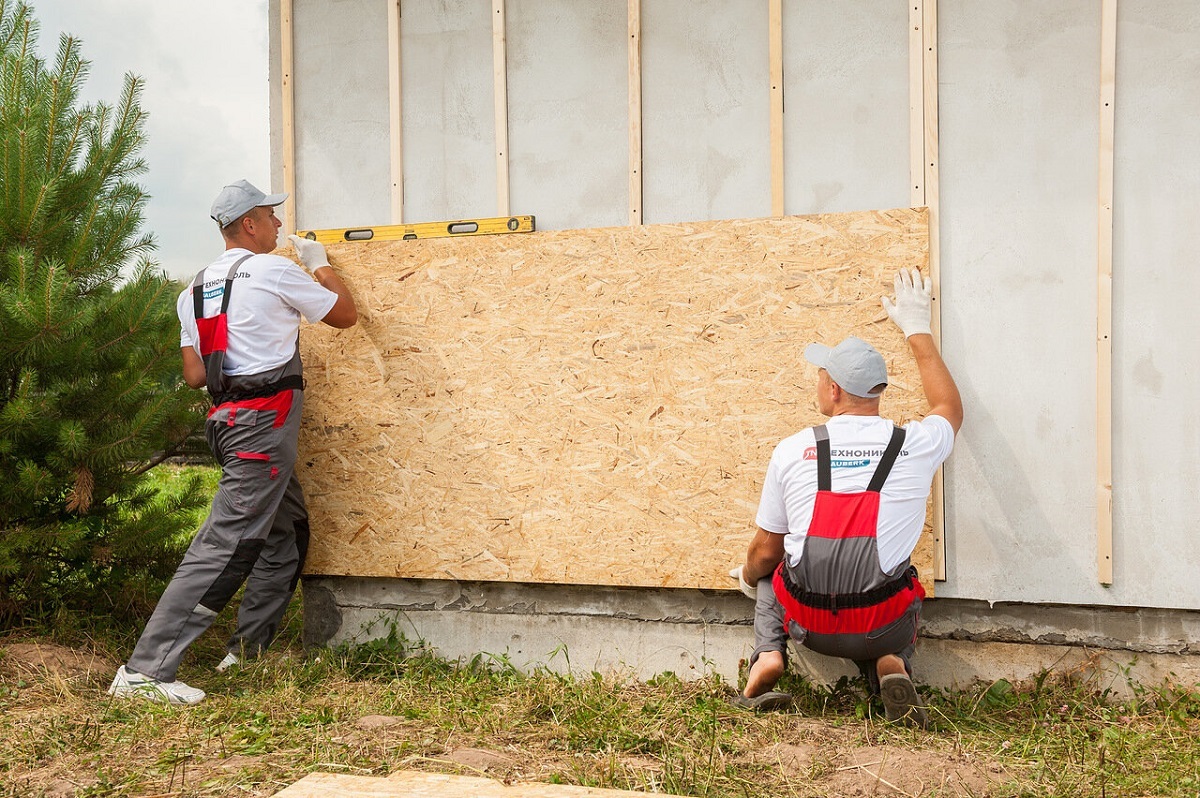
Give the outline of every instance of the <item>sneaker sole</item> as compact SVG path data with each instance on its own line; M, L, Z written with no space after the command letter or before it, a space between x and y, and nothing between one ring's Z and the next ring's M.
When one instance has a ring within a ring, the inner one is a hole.
M154 686L146 685L123 685L119 686L110 686L107 693L115 698L128 699L143 699L175 706L190 706L200 703L206 696L202 695L193 701L184 700L173 697Z

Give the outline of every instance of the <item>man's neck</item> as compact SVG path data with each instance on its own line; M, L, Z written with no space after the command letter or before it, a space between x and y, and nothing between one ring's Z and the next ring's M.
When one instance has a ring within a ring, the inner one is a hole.
M835 407L830 415L831 418L839 416L856 416L879 417L879 411L878 402L871 406L859 406Z
M257 249L252 243L249 244L242 241L234 241L226 240L226 252L236 249L240 249L252 252L254 254L266 254L261 249Z

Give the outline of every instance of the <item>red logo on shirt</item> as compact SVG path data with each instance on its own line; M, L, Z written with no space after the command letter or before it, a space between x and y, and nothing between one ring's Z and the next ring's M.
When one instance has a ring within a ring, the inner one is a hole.
M806 448L803 454L803 460L817 460L817 450L815 446Z

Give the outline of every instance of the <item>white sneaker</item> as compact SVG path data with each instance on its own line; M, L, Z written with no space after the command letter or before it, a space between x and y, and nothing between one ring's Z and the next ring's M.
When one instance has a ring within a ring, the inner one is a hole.
M190 686L180 681L165 682L140 674L128 672L125 666L120 666L108 690L109 694L118 697L134 697L177 705L190 705L200 703L206 696L204 691Z
M240 665L241 661L239 657L232 653L227 653L224 659L217 665L215 669L218 673L222 673L229 669Z

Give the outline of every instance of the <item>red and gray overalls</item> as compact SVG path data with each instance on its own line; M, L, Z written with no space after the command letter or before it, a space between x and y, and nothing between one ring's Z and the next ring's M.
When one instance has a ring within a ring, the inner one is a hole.
M226 277L220 313L203 318L203 270L193 283L192 292L201 352L214 405L208 415L204 434L223 471L209 516L204 521L150 619L129 660L127 668L163 681L172 681L184 652L210 625L244 582L246 587L238 613L238 625L226 648L239 656L255 656L271 643L296 587L308 547L309 527L303 494L294 473L303 394L299 348L287 364L262 374L231 376L222 373L228 338L227 312L237 269L248 256L235 262Z
M920 605L925 593L908 559L889 574L882 570L877 542L880 493L903 446L905 429L896 427L866 490L858 493L834 493L831 488L831 449L827 427L815 427L818 487L811 522L804 539L801 558L794 567L781 562L772 579L775 597L783 610L782 626L813 652L854 660L875 685L873 661L887 654L899 655L907 662L915 642Z

